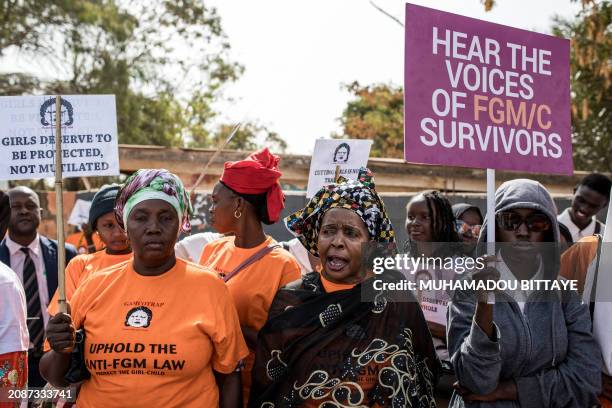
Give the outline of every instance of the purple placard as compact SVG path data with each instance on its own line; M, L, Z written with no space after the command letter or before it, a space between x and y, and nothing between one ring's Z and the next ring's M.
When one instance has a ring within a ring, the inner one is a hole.
M406 3L405 38L405 138L404 157L407 162L439 165L502 169L541 173L572 174L573 168L571 134L569 72L569 40L509 27Z

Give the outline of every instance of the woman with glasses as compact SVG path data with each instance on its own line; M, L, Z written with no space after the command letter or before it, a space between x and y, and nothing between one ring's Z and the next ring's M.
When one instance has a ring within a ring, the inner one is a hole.
M475 249L483 221L483 217L478 207L467 203L459 203L452 206L452 210L455 218L455 224L457 233L464 244L464 254L472 254Z
M459 291L454 292L453 302L449 305L448 336L449 353L458 380L450 407L590 407L595 405L601 385L600 352L591 334L591 325L587 307L583 305L575 292L565 291L536 291L522 290L489 292ZM500 186L495 195L496 243L495 268L486 268L471 277L476 280L503 280L508 282L534 280L556 280L559 272L559 230L556 217L556 208L548 191L538 182L525 179L507 181ZM484 225L478 242L486 242L486 225Z

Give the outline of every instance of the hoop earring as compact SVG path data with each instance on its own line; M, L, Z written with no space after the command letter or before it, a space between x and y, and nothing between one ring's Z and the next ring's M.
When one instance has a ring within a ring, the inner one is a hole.
M242 215L240 211L239 210L235 210L234 212L234 216L236 219L240 219L241 215Z

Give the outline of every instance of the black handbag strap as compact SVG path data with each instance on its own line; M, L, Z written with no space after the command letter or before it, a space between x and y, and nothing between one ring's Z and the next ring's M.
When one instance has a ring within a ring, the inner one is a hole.
M599 221L595 220L595 224L594 235L599 235L601 231L601 225Z
M248 266L254 263L259 260L272 251L277 248L281 248L281 244L272 244L261 249L252 255L240 264L225 276L223 278L224 281L227 282Z

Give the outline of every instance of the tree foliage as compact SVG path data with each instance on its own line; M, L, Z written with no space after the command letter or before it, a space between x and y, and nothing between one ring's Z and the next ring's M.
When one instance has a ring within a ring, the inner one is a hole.
M136 0L69 0L49 2L37 0L0 0L0 57L23 57L36 62L32 72L8 72L0 75L0 93L12 95L40 93L60 94L116 94L119 137L120 143L182 146L193 140L200 146L208 147L214 144L217 130L212 123L217 116L212 103L222 97L223 86L236 80L244 69L229 57L230 44L222 29L221 20L215 9L198 0Z
M612 163L609 158L612 154L612 118L610 111L612 104L611 90L612 86L612 72L610 62L611 58L612 34L610 27L612 20L612 5L609 0L570 0L574 2L580 2L583 10L573 19L566 19L555 17L552 30L554 35L571 39L570 60L571 86L572 104L571 108L574 163L576 168L580 170L612 172ZM498 0L481 0L488 12Z
M403 158L403 88L392 85L380 84L364 86L356 82L344 86L346 90L352 94L352 98L344 110L340 119L342 130L341 135L331 135L337 138L368 139L373 140L371 156L376 157L388 157Z
M585 170L612 171L612 139L612 117L610 113L612 106L612 70L610 64L612 57L612 32L609 27L612 22L612 4L606 1L601 3L585 2L582 12L573 20L555 19L554 34L571 39L570 63L572 98L572 117L574 160L576 168Z

